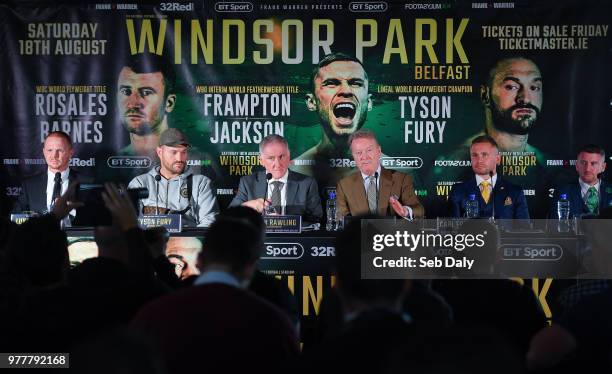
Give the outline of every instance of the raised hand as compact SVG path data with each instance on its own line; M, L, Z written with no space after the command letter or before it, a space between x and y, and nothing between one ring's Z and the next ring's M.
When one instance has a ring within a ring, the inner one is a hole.
M102 197L108 210L110 211L113 218L113 221L121 230L126 231L137 226L137 215L133 205L129 197L126 189L124 185L120 185L119 189L114 183L105 183L105 191L102 192Z

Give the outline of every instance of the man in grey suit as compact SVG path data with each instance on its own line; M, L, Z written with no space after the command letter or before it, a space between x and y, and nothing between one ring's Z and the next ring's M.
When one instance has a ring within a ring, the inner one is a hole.
M320 222L322 215L322 209L317 184L314 178L288 170L290 162L290 153L287 141L281 136L272 134L265 137L259 145L260 155L260 161L265 170L241 178L238 191L231 203L230 207L242 205L254 209L259 212L266 211L284 215L302 215L304 222L313 223Z

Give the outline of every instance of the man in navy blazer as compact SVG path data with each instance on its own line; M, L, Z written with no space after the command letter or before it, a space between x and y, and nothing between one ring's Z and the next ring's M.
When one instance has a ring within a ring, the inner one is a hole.
M322 207L317 184L314 178L289 170L290 158L290 153L287 142L282 136L273 134L265 137L260 144L260 160L265 170L241 178L237 193L229 206L233 207L243 205L261 212L266 208L273 207L276 214L293 215L301 215L305 222L315 223L320 221L322 216ZM267 174L271 174L271 178L267 179Z
M479 207L479 217L493 217L497 219L529 219L528 206L523 191L520 187L510 183L499 177L496 172L496 167L501 160L497 145L494 139L486 135L482 135L473 140L470 147L470 156L474 176L463 182L453 185L449 195L450 213L451 217L464 217L464 202L469 199L469 195L475 194Z
M20 196L13 208L13 212L21 212L30 211L40 213L48 212L53 201L55 185L62 186L57 192L61 195L66 192L70 183L77 182L89 182L88 178L81 175L75 170L69 167L70 160L74 153L69 135L61 131L55 131L48 134L43 144L43 153L47 167L46 171L34 175L23 180Z
M549 212L549 218L557 218L557 203L562 194L566 194L570 204L570 215L574 217L580 217L584 215L596 215L604 208L612 205L612 186L599 178L606 168L606 157L605 150L599 146L593 144L589 144L582 147L579 151L577 157L576 168L579 178L575 183L564 185L556 189L551 204Z

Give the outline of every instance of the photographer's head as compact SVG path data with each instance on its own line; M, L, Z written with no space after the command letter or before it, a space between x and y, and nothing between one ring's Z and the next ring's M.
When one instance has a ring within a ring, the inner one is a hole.
M253 219L262 220L261 215L257 214L258 218L255 218L253 209L245 207L233 207L218 215L215 221L209 228L198 260L198 266L202 272L217 270L228 272L237 278L241 283L248 284L254 272L256 263L260 256L263 249L264 241L263 223L254 224Z
M40 287L56 284L65 280L69 267L68 243L66 235L60 228L59 221L50 214L38 217L33 217L16 228L7 246L8 257L11 268L19 273L33 286Z
M98 247L98 257L111 258L127 264L128 262L128 246L123 233L117 226L109 225L105 225L103 226L95 226L94 231L94 239Z
M362 279L361 274L361 219L374 219L378 216L371 215L360 217L349 222L343 231L339 233L336 239L336 246L335 267L337 279L337 289L343 302L346 313L352 313L372 307L385 307L399 310L402 300L410 285L407 280L397 279Z

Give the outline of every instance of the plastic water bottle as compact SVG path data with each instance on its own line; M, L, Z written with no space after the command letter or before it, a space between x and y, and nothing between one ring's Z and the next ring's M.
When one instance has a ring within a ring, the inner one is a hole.
M330 190L326 204L326 216L327 214L326 229L328 231L336 231L338 228L337 211L336 196L335 192L331 191Z
M469 197L464 203L465 218L478 218L479 216L479 205L475 194L470 194Z
M568 199L567 198L567 194L561 194L559 199L557 203L557 211L558 219L561 220L567 220L569 219L570 211L570 203Z
M557 203L557 215L559 219L557 229L558 232L570 232L570 224L569 220L570 210L570 204L567 198L567 194L561 194L559 199Z

